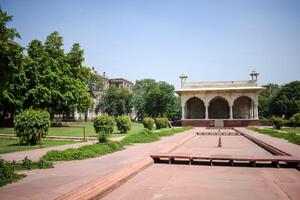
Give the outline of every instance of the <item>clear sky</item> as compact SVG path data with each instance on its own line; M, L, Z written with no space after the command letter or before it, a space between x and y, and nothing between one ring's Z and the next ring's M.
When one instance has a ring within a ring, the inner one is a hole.
M234 1L226 0L209 0L205 1L175 0L109 0L105 1L97 0L47 0L0 0L1 8L15 17L9 26L17 28L23 39L16 41L26 47L33 38L44 41L49 32L58 31L64 39L64 48L68 51L73 43L79 42L85 51L85 65L89 67L95 67L101 74L104 70L109 77L123 77L133 81L144 78L152 78L166 81L178 87L180 83L178 76L182 73L188 74L190 81L244 80L250 78L248 75L252 69L256 69L260 74L259 80L262 85L271 82L282 84L294 80L300 80L300 0L238 0Z

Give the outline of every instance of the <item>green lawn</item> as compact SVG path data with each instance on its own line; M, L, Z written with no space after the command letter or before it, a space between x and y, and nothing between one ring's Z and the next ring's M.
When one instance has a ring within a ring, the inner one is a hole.
M300 134L300 127L284 127L282 128L278 131L282 131L292 133Z
M0 154L12 152L22 151L27 150L36 149L40 148L39 145L32 146L20 145L19 144L19 140L14 138L0 138ZM44 140L42 146L45 147L57 146L61 145L77 143L79 142L67 141L58 141L48 140Z
M83 137L83 126L85 127L86 135L87 136L96 136L92 122L67 122L69 123L64 123L65 127L50 127L48 135L51 136L72 136ZM127 134L132 134L137 133L143 130L143 125L140 123L133 122L132 124L132 128L131 129ZM13 128L0 128L0 134L14 134L14 132ZM120 133L115 127L114 133L110 136L114 137L118 136L127 135L125 134L120 134Z
M295 129L291 131L290 132L290 128L284 129L284 128L279 130L275 129L268 128L264 128L248 127L249 130L255 131L262 134L266 134L271 136L273 137L282 138L287 140L292 143L300 145L300 135L295 132Z

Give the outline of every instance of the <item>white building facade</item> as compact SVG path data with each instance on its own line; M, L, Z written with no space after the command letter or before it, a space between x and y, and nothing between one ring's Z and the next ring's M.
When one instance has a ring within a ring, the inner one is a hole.
M254 71L250 74L252 80L234 81L201 82L187 82L187 76L181 75L181 88L175 92L181 96L182 118L182 125L203 126L239 126L258 125L258 95L264 88L259 86L257 83L257 79L258 73Z

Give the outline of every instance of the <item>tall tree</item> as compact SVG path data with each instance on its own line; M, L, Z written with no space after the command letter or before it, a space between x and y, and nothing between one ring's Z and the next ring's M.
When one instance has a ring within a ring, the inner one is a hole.
M132 110L132 94L129 90L125 89L121 89L116 87L111 87L106 90L104 95L103 98L104 107L104 111L110 115L112 115L116 116L126 114L130 114Z
M23 48L18 44L14 42L14 38L20 38L19 34L15 28L8 28L6 24L12 20L12 16L10 16L0 8L0 66L0 125L7 125L12 123L15 112L21 109L22 107L24 97L23 93L26 87L26 78L24 73L24 69L22 64L23 56L22 52Z
M63 38L56 32L52 32L47 38L44 44L37 40L33 40L29 45L27 51L29 56L25 59L26 71L26 76L29 80L28 91L25 96L26 96L24 106L29 107L47 109L52 117L56 114L63 114L68 115L76 109L81 110L79 111L87 110L92 104L91 98L87 90L87 82L89 75L88 69L82 66L83 59L83 50L81 50L79 44L74 44L71 50L68 54L65 54L63 48Z
M263 86L265 89L258 97L258 102L259 102L258 106L259 114L260 117L264 117L266 118L271 116L270 108L270 104L275 95L277 94L280 89L280 85L271 83Z
M270 103L270 112L275 115L286 115L287 118L291 117L294 114L300 112L300 81L294 81L284 85L279 91L272 99Z
M137 81L134 87L134 108L139 118L142 118L146 116L157 117L161 116L165 116L173 119L176 118L180 118L180 116L174 117L179 114L180 109L178 106L178 100L174 93L174 86L169 84L165 82L157 82L152 79L145 79Z

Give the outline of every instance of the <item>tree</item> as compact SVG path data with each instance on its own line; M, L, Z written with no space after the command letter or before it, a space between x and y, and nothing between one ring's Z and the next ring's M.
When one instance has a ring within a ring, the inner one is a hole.
M300 81L293 81L283 86L279 91L272 99L270 103L270 112L275 115L284 115L288 118L292 116L296 113L300 111Z
M104 107L104 111L110 115L116 116L121 115L127 114L131 113L132 109L132 93L128 90L115 87L109 87L105 92L103 98Z
M15 28L7 28L7 23L12 20L12 16L10 16L0 8L0 66L0 125L11 125L13 121L13 118L16 112L22 108L24 97L23 93L26 88L26 78L24 73L24 69L22 64L23 58L23 53L22 55L23 48L18 44L14 42L14 38L20 38L19 34Z
M165 116L174 119L176 115L180 114L180 109L178 105L181 107L174 93L174 86L162 81L158 82L152 79L142 79L144 80L136 81L134 88L134 99L133 101L135 110L139 118L142 118L147 116L152 117L160 117Z
M77 109L80 111L87 111L92 104L91 96L89 94L87 90L87 82L89 77L89 73L88 69L82 66L83 59L83 50L81 50L79 44L74 44L72 48L68 54L65 54L63 48L63 38L56 32L52 32L47 38L44 44L40 41L36 40L31 41L27 49L28 55L25 61L25 73L29 83L25 97L24 106L26 108L32 107L42 109L47 109L53 119L54 114L59 114L68 115Z
M259 116L263 117L267 117L266 118L271 116L270 109L270 103L271 101L278 92L280 89L280 85L271 83L263 86L265 89L258 97L258 99L259 105L258 103Z

